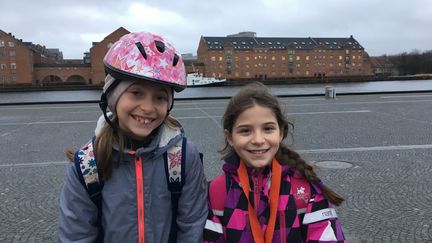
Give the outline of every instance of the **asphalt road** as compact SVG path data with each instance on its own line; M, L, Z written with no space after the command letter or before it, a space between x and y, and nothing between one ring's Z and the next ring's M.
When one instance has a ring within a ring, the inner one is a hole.
M341 96L334 100L327 100L320 96L281 98L287 109L289 118L295 125L293 138L287 141L305 157L318 166L318 170L324 182L345 196L346 202L337 210L349 242L432 242L432 93L406 93L402 94L349 95ZM0 106L0 242L56 242L57 214L60 193L66 164L64 150L68 146L78 147L90 139L94 131L95 122L100 114L97 104L49 104L45 105L28 105ZM221 163L216 150L222 147L223 138L220 119L228 100L177 100L173 113L183 125L188 136L205 155L205 171L209 180L220 172Z

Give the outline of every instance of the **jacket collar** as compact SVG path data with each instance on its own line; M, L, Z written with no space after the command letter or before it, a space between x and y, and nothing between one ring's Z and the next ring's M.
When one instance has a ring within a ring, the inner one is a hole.
M227 174L236 175L237 177L237 170L239 166L240 160L240 159L236 153L232 153L224 157L225 163L222 168L225 173ZM282 164L282 177L286 176L288 174L293 175L294 171L293 169L292 169L287 165ZM264 171L264 173L268 173L270 170L270 166L267 166ZM249 176L252 172L252 168L248 167L247 167Z

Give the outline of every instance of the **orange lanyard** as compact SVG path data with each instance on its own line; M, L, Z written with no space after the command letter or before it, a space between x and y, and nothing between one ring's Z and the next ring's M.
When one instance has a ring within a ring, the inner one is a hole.
M142 159L143 158L139 157L135 159L135 163L136 183L137 205L138 215L138 243L144 243L145 239L145 229L144 206L144 201L143 176L142 163Z
M282 171L281 166L277 160L273 159L272 163L271 186L269 196L270 211L270 215L267 227L265 231L265 237L264 237L257 215L250 202L249 197L249 193L250 187L248 174L244 162L240 159L240 164L237 171L240 179L241 186L246 197L248 201L248 215L253 237L256 243L271 243L273 235L275 226L277 209L278 209L278 203L280 188Z

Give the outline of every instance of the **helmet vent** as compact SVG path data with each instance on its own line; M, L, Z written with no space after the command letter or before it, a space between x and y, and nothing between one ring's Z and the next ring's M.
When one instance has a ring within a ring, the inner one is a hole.
M144 48L142 44L140 43L142 42L136 42L135 44L144 58L145 59L147 59L147 56Z
M173 65L174 66L176 66L179 60L179 56L176 54L174 54Z
M157 49L160 53L163 53L165 50L165 44L163 42L155 40L155 44Z

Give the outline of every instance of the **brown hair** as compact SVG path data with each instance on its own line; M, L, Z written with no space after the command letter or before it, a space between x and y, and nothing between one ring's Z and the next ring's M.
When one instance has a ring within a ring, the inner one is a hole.
M284 140L290 131L289 127L293 127L292 123L288 121L285 114L282 110L278 98L270 93L266 86L258 82L254 82L241 88L236 95L232 97L228 104L223 117L223 128L231 134L235 122L240 114L247 109L257 105L269 108L274 114L276 118ZM275 156L280 163L294 168L306 178L309 182L320 184L321 180L316 173L312 165L307 162L296 152L285 144L281 143L278 151ZM324 196L332 203L338 206L344 201L343 197L325 185L321 185ZM222 155L226 156L235 152L229 144L226 137L225 140L225 146L219 151Z

